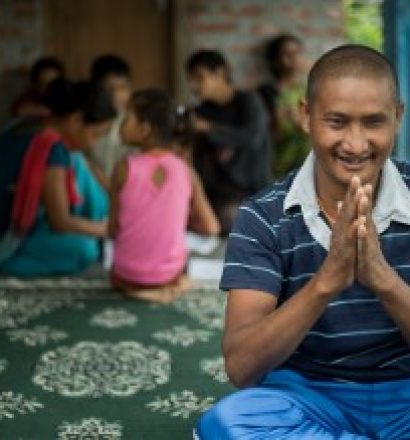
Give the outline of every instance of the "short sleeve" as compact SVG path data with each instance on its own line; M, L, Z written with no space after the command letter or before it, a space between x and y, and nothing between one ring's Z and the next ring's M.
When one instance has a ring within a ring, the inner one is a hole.
M47 166L54 166L68 168L70 165L70 157L67 148L60 142L53 145L50 152L47 162Z
M250 289L264 291L278 296L281 292L283 275L282 262L278 248L275 229L263 211L255 202L251 201L240 207L231 232L229 236L222 278L220 284L221 290L240 289Z

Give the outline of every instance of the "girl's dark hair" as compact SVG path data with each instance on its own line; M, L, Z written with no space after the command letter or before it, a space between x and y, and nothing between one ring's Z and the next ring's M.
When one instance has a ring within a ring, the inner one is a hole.
M176 105L167 93L159 89L150 88L134 92L131 98L130 104L131 108L141 121L149 123L160 141L168 144L174 141L185 144L190 142L191 134L193 133L190 116L184 107Z
M104 81L107 76L112 75L120 76L128 78L132 77L131 76L131 69L128 63L124 59L119 56L111 54L108 54L97 57L93 62L91 68L91 80L99 82Z
M303 45L302 40L297 37L297 36L292 34L282 33L269 40L266 45L265 54L265 58L273 74L281 75L280 57L284 47L288 43L294 43L302 47Z
M86 124L90 124L108 121L116 116L116 112L113 105L111 97L107 91L102 86L98 84L85 81L77 82L72 82L62 78L58 78L50 83L46 89L44 96L44 104L50 109L52 114L57 117L64 117L79 112L83 115L83 119Z
M296 36L291 34L287 34L283 33L285 34L280 34L269 40L266 46L265 56L267 61L269 62L277 58L281 53L283 47L286 43L291 42L295 43L302 46L302 41Z
M41 73L47 70L51 70L52 69L57 71L61 77L65 77L65 71L64 67L62 63L58 58L49 56L51 57L44 57L40 58L34 62L30 70L30 77L32 82L35 83L39 80Z

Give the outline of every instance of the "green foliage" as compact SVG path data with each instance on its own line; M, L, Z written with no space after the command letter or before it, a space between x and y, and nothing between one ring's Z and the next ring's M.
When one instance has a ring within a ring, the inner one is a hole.
M376 49L381 50L383 45L383 34L382 23L381 6L382 0L343 0L343 4L345 16L345 20L346 37L349 42L367 45Z

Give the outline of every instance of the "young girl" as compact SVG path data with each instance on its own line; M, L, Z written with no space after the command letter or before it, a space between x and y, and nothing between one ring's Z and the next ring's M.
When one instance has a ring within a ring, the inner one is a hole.
M187 281L183 274L187 261L187 250L185 246L185 233L189 223L198 233L210 234L219 234L219 224L206 198L200 181L189 165L175 154L178 136L183 137L185 130L181 130L181 123L183 119L167 94L159 90L147 89L133 94L121 132L123 140L127 145L138 145L142 153L131 155L119 162L114 171L111 184L111 210L109 226L111 236L114 238L114 258L112 272L112 282L113 286L136 298L168 302L185 291L187 287Z

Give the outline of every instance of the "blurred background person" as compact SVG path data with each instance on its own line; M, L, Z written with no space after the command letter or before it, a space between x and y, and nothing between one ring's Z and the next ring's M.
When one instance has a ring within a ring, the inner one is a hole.
M117 113L117 117L108 133L100 139L96 148L94 148L87 153L91 168L102 185L108 188L109 184L109 180L115 165L122 157L130 151L128 147L124 145L119 134L121 125L123 121L127 106L132 90L131 69L128 63L122 58L116 55L108 54L96 58L92 64L90 74L91 80L99 84L107 90L111 96Z
M49 109L44 105L43 98L44 92L49 84L56 78L65 76L65 69L61 61L54 57L41 57L32 66L30 70L30 82L25 92L15 100L11 108L12 115L16 117L33 116L49 116Z
M305 95L305 78L303 74L303 44L299 38L291 34L280 34L270 40L266 46L265 57L271 76L271 80L261 85L258 90L270 114L272 137L274 148L272 156L272 170L276 178L280 178L293 169L299 167L303 162L309 151L309 147L306 136L300 126L298 107L299 100Z
M116 114L109 95L101 86L85 82L75 83L60 78L53 81L45 90L44 101L51 114L46 118L25 118L1 133L0 138L0 274L24 277L32 277L78 273L100 258L99 239L107 236L108 196L90 171L81 153L84 149L95 145L99 137L107 132Z
M187 264L188 253L185 240L187 226L202 234L217 235L219 231L219 224L206 198L200 181L187 162L177 154L186 143L190 133L189 120L178 109L167 93L159 89L144 89L134 93L120 134L128 144L140 146L141 152L137 154L131 154L117 164L114 171L110 191L111 200L110 223L110 234L114 241L114 257L112 273L113 286L136 298L166 302L184 293L189 284L183 274Z
M236 211L244 199L261 189L270 181L270 161L271 147L268 117L260 98L256 93L237 90L232 82L230 68L222 54L213 50L199 50L191 55L186 62L186 69L191 87L199 102L193 113L193 123L197 136L193 153L194 163L202 180L208 197L221 224L221 232L224 236L229 233Z

